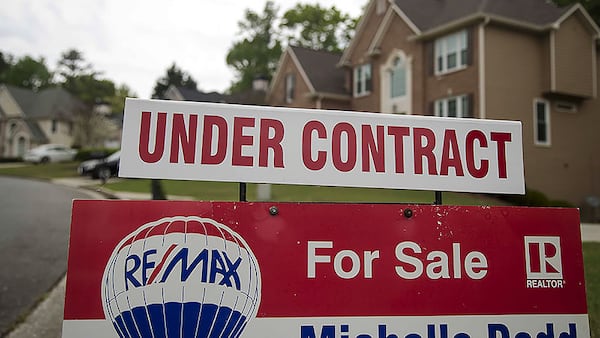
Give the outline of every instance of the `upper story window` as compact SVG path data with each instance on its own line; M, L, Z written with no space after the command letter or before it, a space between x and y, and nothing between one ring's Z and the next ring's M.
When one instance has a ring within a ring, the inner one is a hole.
M354 70L354 97L363 96L369 94L372 88L371 64L365 64L357 66Z
M468 51L467 34L467 30L464 30L436 39L434 45L435 51L434 50L435 57L435 74L442 74L465 68L467 65Z
M467 118L472 117L471 108L472 105L470 96L466 95L463 95L442 99L435 101L435 115L441 117L450 117Z
M405 96L407 91L406 85L407 81L407 76L406 65L405 60L399 57L395 57L393 64L393 67L390 71L390 97L393 98Z
M537 145L541 145L550 146L550 106L548 101L541 99L534 99L534 143Z
M292 102L294 98L295 86L295 75L293 74L289 74L286 76L285 85L285 99L286 103L290 103Z

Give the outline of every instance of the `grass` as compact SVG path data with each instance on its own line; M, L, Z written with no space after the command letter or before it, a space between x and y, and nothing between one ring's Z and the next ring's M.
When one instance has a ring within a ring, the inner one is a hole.
M434 199L434 192L399 190L351 188L338 187L279 185L272 185L272 200L276 201L333 202L373 202L396 203L432 203ZM238 183L161 180L165 194L171 195L190 196L198 200L211 200L234 201L239 199L238 191L239 187ZM600 338L600 243L583 243L583 251L585 271L588 308L590 321L591 337ZM0 175L46 179L70 177L76 175L77 162L40 165L29 165L13 168L0 168ZM449 205L504 205L503 202L485 195L456 193L443 193L443 203ZM142 179L123 179L105 185L111 190L149 193L150 189L150 180ZM248 184L247 196L249 200L256 200L257 184Z
M78 162L64 162L62 163L54 163L34 165L32 164L25 164L24 166L0 168L0 175L35 178L40 179L47 179L71 177L77 175Z
M585 274L588 310L590 325L591 337L600 338L600 243L583 242L583 251Z
M363 202L386 203L432 203L434 199L434 192L420 191L358 188L286 185L273 184L271 190L273 201L322 202ZM168 195L190 196L197 200L211 200L234 201L239 199L239 183L191 181L161 180L164 192ZM501 201L484 195L453 193L443 193L444 204L457 205L504 205ZM104 185L108 189L116 191L145 192L150 192L150 180L142 179L126 179ZM257 184L247 184L247 200L257 200Z

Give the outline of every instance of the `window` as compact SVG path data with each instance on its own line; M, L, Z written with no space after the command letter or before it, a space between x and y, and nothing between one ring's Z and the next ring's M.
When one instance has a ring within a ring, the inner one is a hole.
M435 102L435 115L441 117L450 117L467 118L472 117L471 108L471 97L467 95L463 95L459 96L442 99Z
M52 133L56 133L57 132L57 128L58 122L57 120L52 120L52 124L51 129Z
M534 143L537 145L550 145L550 116L549 105L548 101L540 99L534 99Z
M435 51L435 70L436 74L442 74L456 70L462 69L467 66L467 50L468 46L467 41L467 33L466 29L461 31L445 36L436 40L434 45Z
M286 76L285 89L285 99L286 103L290 103L293 101L295 89L295 75L293 74L289 74Z
M372 84L371 83L371 64L366 64L358 66L354 69L354 97L362 96L366 95L370 93Z
M404 61L399 57L395 58L393 67L390 72L390 98L400 97L406 95L406 66Z

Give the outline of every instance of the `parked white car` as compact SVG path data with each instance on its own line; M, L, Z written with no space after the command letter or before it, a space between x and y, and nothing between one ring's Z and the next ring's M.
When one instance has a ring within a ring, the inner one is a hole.
M72 149L63 145L57 144L45 144L32 149L25 154L23 159L27 162L36 163L47 163L51 162L72 161L77 153L76 149Z

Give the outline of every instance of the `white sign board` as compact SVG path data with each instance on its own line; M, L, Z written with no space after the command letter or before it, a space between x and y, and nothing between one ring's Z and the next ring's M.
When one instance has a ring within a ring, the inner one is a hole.
M120 170L119 176L126 177L265 183L273 183L424 190L524 194L524 184L521 122L415 116L235 105L207 103L126 99Z

